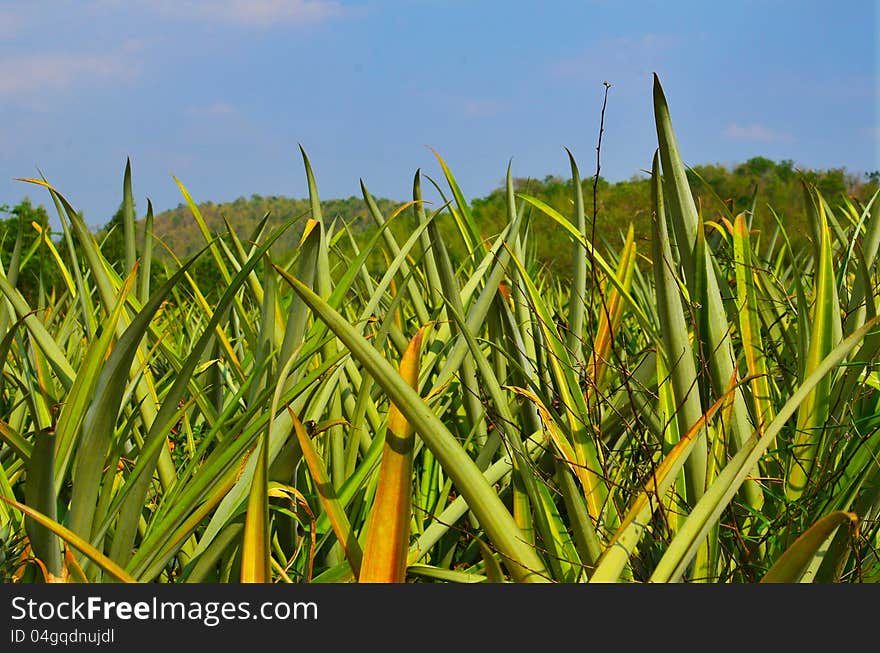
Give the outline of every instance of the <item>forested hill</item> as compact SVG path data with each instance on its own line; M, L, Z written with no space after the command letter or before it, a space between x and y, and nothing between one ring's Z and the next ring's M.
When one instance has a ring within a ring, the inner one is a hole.
M775 162L761 156L734 166L696 165L689 172L691 187L707 222L731 216L755 206L753 228L769 234L776 223L770 208L783 220L794 243L807 239L803 207L803 181L815 184L832 207L848 198L865 203L877 189L880 174L876 173L860 178L841 168L821 170L801 170L790 161ZM650 235L650 181L646 175L638 175L629 180L611 183L601 178L595 191L599 201L596 230L597 239L604 239L616 249L630 222L634 223L636 237L643 240ZM198 206L212 233L226 234L225 218L241 239L248 239L261 219L269 213L271 226L296 217L307 218L310 209L308 199L253 196L221 204L207 202ZM181 205L156 216L154 231L181 258L203 247L204 240L188 208ZM547 218L533 210L530 222L530 238L539 261L561 273L570 267L568 257L558 253L570 251L568 237ZM361 197L321 200L324 219L328 224L334 219L351 224L356 238L371 233L376 227ZM516 190L537 197L568 216L572 213L572 181L549 175L541 180L516 179ZM487 196L471 200L471 208L478 227L487 238L497 234L505 220L506 207L503 188L498 188ZM593 179L583 172L582 186L588 221L593 215ZM280 239L277 251L292 250L303 228L296 225ZM409 208L394 224L393 232L405 236L415 221ZM403 201L379 199L377 203L385 216L389 216ZM450 219L441 219L441 232L454 230Z
M754 209L753 228L770 236L776 224L773 212L783 221L795 247L805 244L809 235L804 210L803 181L816 185L831 206L836 206L847 200L866 203L877 189L880 174L876 173L860 178L842 168L823 170L798 170L791 161L774 162L761 156L735 166L697 165L687 171L695 200L706 221L716 221L724 217L730 219L740 212ZM595 234L598 242L606 241L616 251L624 239L629 224L633 222L636 240L649 241L651 230L651 184L648 175L637 175L629 180L613 183L600 179L595 190L598 204ZM538 260L559 273L570 267L569 255L559 259L558 252L570 250L568 236L541 215L534 212L531 227ZM539 181L517 180L517 191L537 197L567 215L572 215L573 186L570 179L549 177ZM487 197L472 201L473 213L481 226L491 232L493 226L501 223L505 208L503 191L498 189ZM581 179L588 225L593 220L593 178Z
M805 246L809 237L805 219L803 181L815 184L832 208L848 202L858 212L878 189L880 171L859 177L841 168L822 170L799 170L789 161L776 162L759 157L735 166L699 165L689 171L691 185L707 226L724 225L723 219L755 206L752 230L767 244L777 224L771 209L784 225L794 248ZM212 234L227 237L227 222L240 240L247 244L262 219L268 214L268 229L298 217L297 223L287 230L272 250L277 257L294 251L311 208L307 199L253 196L225 203L202 202L198 208ZM618 252L627 229L633 223L639 253L650 255L651 181L643 174L629 180L611 183L600 178L596 191L598 206L594 236L598 245ZM536 209L527 215L527 251L535 265L548 268L560 282L570 275L572 248L569 234ZM182 205L154 216L155 254L166 262L172 261L166 246L181 260L201 249L206 242L188 206ZM18 230L33 223L47 227L50 217L44 206L33 206L26 197L17 207L0 206L0 258L5 269L11 263ZM361 197L321 200L325 223L350 224L353 241L361 248L377 228ZM22 261L18 284L25 296L33 300L42 288L48 289L61 283L51 251L39 246ZM573 214L573 187L570 179L548 176L539 180L515 179L516 192L534 196L570 218ZM470 200L471 212L484 239L496 236L507 219L504 191L499 188L485 197ZM122 273L125 252L121 210L96 233L104 254ZM436 222L452 257L460 261L465 253L452 218L444 211ZM417 224L412 208L407 208L389 226L401 244ZM205 277L207 288L216 285L210 256L202 256L193 270L197 277ZM588 223L593 217L593 179L587 175L581 180ZM375 199L380 210L387 219L402 206L405 200ZM387 265L384 248L378 247L367 261L371 270ZM353 251L350 239L344 235L335 242L346 253ZM158 284L166 266L156 265L151 268ZM27 243L34 237L28 229L23 231ZM51 237L59 245L62 237L57 232ZM59 247L62 258L67 256L67 247ZM136 231L143 234L143 218ZM427 212L438 206L435 200Z
M269 230L291 219L300 218L299 223L286 231L280 238L275 250L283 252L292 250L298 241L306 218L311 216L309 199L296 199L278 196L268 196L252 195L249 200L241 197L231 202L221 203L205 202L197 206L211 233L223 235L227 233L226 222L232 227L238 237L244 241L250 238L264 217L269 216L267 224ZM178 257L183 258L201 249L206 244L201 232L188 206L181 204L174 209L160 213L154 218L154 234L166 244ZM360 231L367 227L369 214L362 198L350 197L346 199L322 199L321 204L323 215L328 224L335 219L342 223L351 225L354 231ZM390 214L401 203L383 199L375 199L384 216Z

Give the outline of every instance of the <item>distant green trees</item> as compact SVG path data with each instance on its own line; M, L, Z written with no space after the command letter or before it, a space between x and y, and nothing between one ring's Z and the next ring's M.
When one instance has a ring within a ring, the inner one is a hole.
M292 251L298 242L306 219L310 213L309 200L276 196L261 196L253 193L250 198L240 197L233 201L224 203L204 202L199 204L199 209L210 231L222 235L227 234L226 221L232 227L239 238L246 243L265 216L269 216L266 228L271 229L291 219L297 219L300 223L286 232L272 250L278 252ZM154 233L179 257L183 258L204 247L204 239L187 206L182 203L175 208L155 215ZM368 226L368 213L362 198L352 196L347 198L322 198L322 209L326 222L351 223L356 230ZM392 212L399 204L390 200L376 199L380 207L386 213ZM157 256L164 256L164 247L160 245L156 249Z
M804 245L809 235L805 218L803 182L815 185L831 203L839 202L845 196L856 202L865 203L877 189L880 182L880 172L860 178L841 168L821 170L798 169L790 159L776 162L764 157L755 157L731 168L721 165L698 165L688 170L689 183L706 221L715 221L754 209L752 227L770 236L776 224L770 208L784 221L795 246ZM629 223L633 221L637 238L647 239L650 229L650 179L637 175L628 180L610 183L600 177L597 189L598 202L595 235L598 244L608 243L618 250ZM549 220L535 211L530 226L530 237L538 260L560 275L570 269L568 236L553 227ZM516 179L517 191L535 196L568 216L571 212L573 191L570 180L549 176L541 180ZM472 207L474 216L486 236L497 233L503 223L506 209L503 190L499 188L484 198L473 200ZM585 208L589 225L593 214L593 178L582 179Z
M57 285L57 266L51 261L52 253L45 243L44 238L52 239L49 230L49 218L44 206L33 206L29 198L25 198L12 208L7 205L0 205L0 261L10 283L17 288L32 306L36 304L40 293L49 291Z
M122 203L116 212L111 218L99 231L97 235L102 252L105 258L112 264L121 263L125 261L125 247L124 224L123 217L124 213ZM117 269L121 274L123 270Z
M805 244L809 236L803 209L803 182L813 183L832 204L846 197L858 204L866 202L880 185L880 171L866 172L861 178L840 168L822 170L798 169L792 160L775 161L759 156L732 167L717 164L699 165L688 170L689 182L706 221L717 221L754 208L752 227L770 237L776 223L770 207L785 224L795 246ZM0 252L3 268L30 302L36 302L39 293L60 287L51 251L33 224L44 230L50 228L47 210L25 198L16 207L0 206ZM211 232L227 238L227 223L246 246L263 219L268 215L267 230L293 218L300 221L279 240L273 251L282 255L295 249L310 211L309 200L255 194L224 203L204 202L198 206ZM617 251L630 222L634 223L637 239L647 241L650 230L650 180L639 173L629 179L613 183L598 178L595 241ZM182 260L204 247L204 238L185 204L156 215L154 225L156 261L151 269L154 284L160 283L165 271L162 262L172 264L169 248ZM568 236L535 210L528 216L527 245L537 263L562 276L570 272L571 244ZM356 246L378 229L361 197L321 199L325 223L349 224ZM535 196L566 215L571 215L573 190L571 179L549 174L542 179L515 178L515 191ZM506 204L502 187L471 201L472 213L484 239L495 237L506 222ZM96 235L104 256L123 275L125 248L122 205ZM210 256L204 256L191 270L205 292L223 285ZM417 221L410 207L389 225L399 242L405 241ZM456 251L456 228L449 215L440 215L437 224L455 259L464 251ZM582 178L585 207L589 225L593 215L593 177ZM387 219L403 202L379 198L376 203ZM344 236L334 245L346 255L354 255L354 245ZM368 262L373 269L384 265L380 247ZM143 237L143 219L136 223L138 243ZM67 247L57 246L58 256L67 261ZM428 203L427 213L439 208ZM22 237L17 251L16 242L20 231ZM57 243L60 237L49 235Z

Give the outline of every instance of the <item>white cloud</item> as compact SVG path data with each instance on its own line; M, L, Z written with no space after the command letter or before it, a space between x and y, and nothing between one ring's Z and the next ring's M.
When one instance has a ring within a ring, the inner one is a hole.
M8 11L3 11L0 15L0 38L11 38L17 36L23 28L24 24L23 18L19 15L14 14Z
M311 24L345 15L349 12L338 2L331 0L143 0L142 5L152 10L170 17L182 19L216 21L236 25L267 28L280 23Z
M771 143L772 142L790 142L794 140L791 134L776 131L756 123L744 126L733 123L725 128L722 134L726 139L738 141Z
M470 98L462 101L461 110L467 117L484 117L496 115L503 110L504 106L501 102L495 100L487 99Z
M121 48L116 52L98 54L78 53L42 53L31 55L19 54L0 57L0 69L3 73L0 77L0 97L23 100L42 95L46 92L54 92L95 82L102 83L133 79L139 74L139 68L129 56L136 48L135 44Z
M651 33L647 33L636 37L622 37L601 39L576 56L550 62L549 70L552 75L560 77L595 78L609 81L613 85L624 80L648 76L657 69L662 68L662 58L668 52L676 48L682 43L682 38L675 36Z
M222 101L218 101L208 105L191 107L187 110L187 114L194 117L203 118L220 118L233 115L237 112L232 105Z

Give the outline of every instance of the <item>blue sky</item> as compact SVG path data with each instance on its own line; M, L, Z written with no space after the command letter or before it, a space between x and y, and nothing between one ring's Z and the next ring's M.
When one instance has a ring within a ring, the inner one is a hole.
M877 10L872 1L738 0L723 3L679 1L491 2L440 0L331 1L303 0L0 0L0 204L15 204L25 195L49 205L45 191L12 180L41 171L96 226L104 224L119 206L125 158L131 156L137 208L142 215L149 196L158 212L183 201L171 175L179 177L197 201L224 201L253 194L304 197L307 192L298 143L310 154L322 198L358 196L361 177L374 195L407 200L415 169L440 177L430 146L446 159L467 197L483 196L499 185L512 158L514 176L568 175L564 146L572 150L585 177L593 174L604 80L610 83L602 152L602 175L611 180L627 179L649 165L656 143L651 102L651 72L657 72L665 89L685 162L734 164L758 155L811 167L844 167L856 173L879 168Z

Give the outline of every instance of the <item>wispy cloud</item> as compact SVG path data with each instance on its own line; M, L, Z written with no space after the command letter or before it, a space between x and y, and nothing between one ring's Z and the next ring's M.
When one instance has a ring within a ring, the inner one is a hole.
M792 135L786 132L776 131L756 123L742 126L733 122L723 130L722 135L729 140L749 142L761 142L765 143L780 142L792 142L794 139Z
M133 80L139 73L139 67L132 55L142 46L138 43L130 42L113 52L91 53L63 52L43 52L35 54L19 54L0 56L0 97L14 100L29 101L38 96L94 83L108 83L123 80Z
M169 17L188 20L215 21L230 24L262 28L266 28L279 24L312 24L346 15L350 12L338 2L331 0L143 0L140 4L146 8Z
M461 112L466 116L471 117L486 117L496 115L504 110L504 104L496 100L475 98L467 98L462 101L460 107Z
M559 77L579 77L600 76L613 84L629 78L647 75L660 67L660 61L664 54L680 46L682 42L681 37L654 33L647 33L639 36L632 36L601 39L577 55L551 62L549 66L550 74Z
M24 21L22 17L7 10L0 11L0 38L11 38L17 35L24 25Z
M236 114L236 109L231 105L222 101L218 101L209 105L203 106L198 106L190 107L186 113L190 116L200 118L220 118L230 116Z
M870 139L880 141L880 127L874 126L876 127L866 127L859 130L862 135Z

